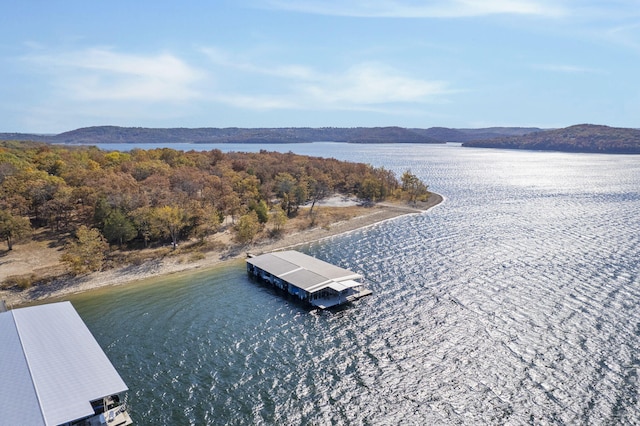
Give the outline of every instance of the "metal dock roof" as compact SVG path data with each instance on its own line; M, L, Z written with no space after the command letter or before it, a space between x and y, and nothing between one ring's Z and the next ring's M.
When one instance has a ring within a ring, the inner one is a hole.
M2 379L0 383L0 424L58 425L94 414L90 401L128 390L128 388L69 301L17 309L0 313L0 364L2 368Z
M260 255L246 260L249 263L306 291L314 291L325 284L327 285L333 282L361 279L361 275L346 269L331 264L299 252L295 251L283 251Z

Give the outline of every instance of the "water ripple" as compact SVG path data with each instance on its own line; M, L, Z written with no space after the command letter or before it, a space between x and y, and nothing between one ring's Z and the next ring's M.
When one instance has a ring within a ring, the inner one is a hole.
M307 253L362 273L375 294L346 308L328 312L312 311L246 279L242 262L211 273L163 280L144 286L115 289L100 299L78 296L74 303L131 388L130 401L134 418L139 424L373 424L640 424L639 382L640 362L640 174L639 157L473 150L456 147L412 147L411 152L383 144L375 147L347 146L340 154L343 159L365 161L399 172L410 168L447 197L445 204L425 214L412 215L303 247ZM322 150L322 145L303 149Z

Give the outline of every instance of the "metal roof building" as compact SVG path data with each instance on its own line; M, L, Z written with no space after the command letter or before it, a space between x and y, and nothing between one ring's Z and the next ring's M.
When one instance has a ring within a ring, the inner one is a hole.
M84 418L94 414L91 401L126 391L128 388L70 302L62 302L16 309L0 313L0 364L1 368L0 393L0 425L57 425Z
M322 308L338 305L371 294L370 290L364 289L361 282L355 281L363 278L361 275L296 251L284 251L264 254L256 257L251 257L246 260L248 273L272 284L303 300L307 301L313 305Z

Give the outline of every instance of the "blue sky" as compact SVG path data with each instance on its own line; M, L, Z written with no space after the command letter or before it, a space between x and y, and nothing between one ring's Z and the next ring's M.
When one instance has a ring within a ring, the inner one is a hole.
M640 128L640 1L636 0L367 0L272 0L150 1L24 0L4 2L0 19L0 132L31 132L56 133L93 125L156 127L349 127L360 126L445 127L468 128L496 126L562 127L584 123Z

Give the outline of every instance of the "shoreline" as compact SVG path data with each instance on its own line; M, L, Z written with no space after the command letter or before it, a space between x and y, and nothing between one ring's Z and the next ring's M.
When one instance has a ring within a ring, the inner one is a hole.
M440 204L444 199L440 194L431 193L429 199L418 207L392 203L379 203L371 207L371 212L332 224L330 228L317 227L288 234L277 240L269 240L242 247L234 246L230 250L207 252L202 260L186 261L181 258L170 258L150 260L139 265L130 265L120 268L116 268L69 279L57 280L45 285L37 286L19 292L12 290L0 290L0 301L4 300L8 308L17 308L22 306L105 287L125 285L130 285L140 281L155 277L166 276L177 273L188 273L216 267L245 257L247 252L258 254L278 250L291 249L298 246L322 240L364 228L406 215L423 213Z

